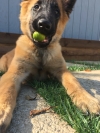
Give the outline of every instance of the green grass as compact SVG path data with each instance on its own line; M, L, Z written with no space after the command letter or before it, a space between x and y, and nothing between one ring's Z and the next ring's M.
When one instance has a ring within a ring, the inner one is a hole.
M55 113L59 114L62 119L64 120L75 129L77 133L100 133L100 116L91 115L87 115L83 113L74 105L69 97L66 93L64 88L59 82L54 79L48 79L47 81L43 82L33 81L29 83L33 88L37 88L37 92L43 97L50 106L54 106L56 108L53 108L55 112ZM79 62L75 62L75 65L70 66L68 69L72 71L82 71L87 69L94 70L100 70L100 64L94 64Z
M73 63L73 65L67 68L71 71L83 71L88 69L93 70L100 70L100 64L91 63L83 62L73 61L69 63Z
M52 109L56 112L55 113L59 114L61 118L67 122L71 127L75 129L77 133L100 133L100 116L92 115L89 114L87 115L80 111L72 102L70 98L66 93L64 87L57 81L53 79L51 81L49 78L49 80L45 82L41 82L35 81L31 83L31 86L37 88L37 92L43 97L50 106L54 106L56 107ZM87 69L94 70L100 70L100 64L94 64L79 62L75 62L75 65L73 65L67 68L71 71L82 71Z
M100 116L88 115L84 114L72 103L70 98L69 97L66 93L64 87L57 81L52 79L51 81L49 78L49 80L45 82L41 82L35 81L31 83L30 83L32 87L38 88L37 89L38 93L45 99L47 103L49 103L50 106L55 106L54 110L55 112L55 113L59 114L62 119L68 122L68 124L72 126L76 131L76 132L81 133L100 133Z

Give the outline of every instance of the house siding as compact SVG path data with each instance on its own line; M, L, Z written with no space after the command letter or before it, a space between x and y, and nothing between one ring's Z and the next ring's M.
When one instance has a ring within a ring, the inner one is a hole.
M74 10L71 15L70 18L70 19L66 27L64 32L63 37L68 38L80 39L89 40L100 40L100 0L77 0Z
M76 4L71 15L70 14L70 19L67 25L66 26L65 30L63 34L63 37L68 38L80 39L89 40L100 40L100 0L77 0ZM19 3L20 5L21 0L3 0L0 5L0 32L17 33L21 33L20 29L20 25L18 17L19 17L19 12L20 8Z

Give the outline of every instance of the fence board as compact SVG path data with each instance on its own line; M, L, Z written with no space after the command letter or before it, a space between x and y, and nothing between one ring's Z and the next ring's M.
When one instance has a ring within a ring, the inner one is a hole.
M8 32L8 0L0 0L0 32Z
M60 43L62 47L62 51L63 55L66 60L90 60L94 61L92 60L96 61L100 60L100 42L98 41L90 41L86 40L72 39L68 39L64 38L60 40ZM0 57L4 54L11 50L15 47L15 43L19 35L17 34L0 34ZM9 42L9 46L8 44Z
M81 0L81 12L80 25L79 38L80 39L85 39L86 33L86 27L87 29L86 25L87 21L88 7L88 0Z
M88 13L87 22L86 27L87 25L86 32L86 39L92 40L90 39L92 39L93 25L93 20L95 19L94 16L95 2L97 0L88 0Z
M19 7L20 0L17 0L13 2L13 0L9 0L9 15L8 13L9 17L8 15L9 19L9 23L8 27L9 29L9 33L16 33L14 32L19 33L20 32L20 28L18 27L20 27L19 20L19 15L20 5Z
M72 38L74 38L78 39L79 37L80 24L81 10L81 0L77 0L74 10L73 15L74 13L73 17L74 15L73 26Z
M63 37L72 38L73 25L73 12L70 16L70 18L65 28L64 32Z
M100 40L100 7L100 0L77 0L76 4L72 13L70 16L70 19L67 25L63 34L63 37L66 38L82 39L89 40ZM20 29L20 25L18 17L19 17L19 12L20 8L19 3L20 5L21 0L15 0L17 1L9 0L0 0L1 1L2 1L0 5L0 32L17 33L21 33Z
M95 3L95 8L94 15L93 26L92 39L93 40L99 40L100 34L97 32L99 32L99 28L100 22L99 23L100 10L100 0L96 0Z

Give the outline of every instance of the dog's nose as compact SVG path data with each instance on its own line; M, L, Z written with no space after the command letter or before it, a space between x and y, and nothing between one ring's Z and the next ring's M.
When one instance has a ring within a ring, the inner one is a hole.
M40 19L38 22L38 28L42 30L50 31L51 27L51 24L48 20L44 19Z

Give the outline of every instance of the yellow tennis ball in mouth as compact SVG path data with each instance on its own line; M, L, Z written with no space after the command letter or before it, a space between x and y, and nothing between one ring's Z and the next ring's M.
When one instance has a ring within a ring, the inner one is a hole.
M45 39L45 35L42 34L36 31L33 33L33 39L34 39L41 42Z

